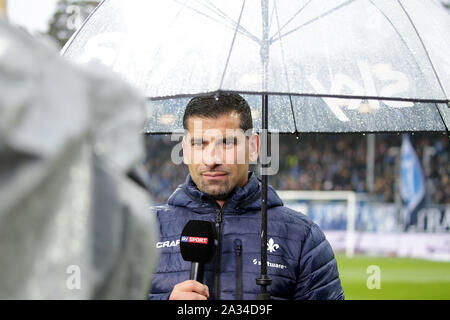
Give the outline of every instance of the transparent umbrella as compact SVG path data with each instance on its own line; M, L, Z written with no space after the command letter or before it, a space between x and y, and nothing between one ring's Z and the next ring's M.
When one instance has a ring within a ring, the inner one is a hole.
M145 129L146 133L163 133L182 132L182 117L186 103L192 96L217 92L238 92L251 104L256 129L263 133L262 154L266 154L265 134L267 129L271 132L294 133L321 132L389 132L448 131L450 124L450 54L450 16L432 1L416 0L327 0L244 0L238 1L216 0L134 0L130 1L104 0L63 49L63 54L70 59L81 62L98 59L122 75L130 82L143 90L148 98L148 117ZM263 192L261 258L261 277L262 293L269 281L265 281L267 221L265 204L268 176L262 174Z
M100 59L144 91L149 98L149 118L146 128L150 133L171 132L177 129L182 130L182 115L187 98L203 93L219 91L233 91L245 94L254 110L256 128L261 128L261 99L254 95L269 94L269 129L281 132L336 132L443 131L450 122L446 104L450 95L450 15L430 1L412 0L395 1L365 0L336 0L194 1L157 1L135 0L129 1L105 0L64 48L64 56L80 61Z

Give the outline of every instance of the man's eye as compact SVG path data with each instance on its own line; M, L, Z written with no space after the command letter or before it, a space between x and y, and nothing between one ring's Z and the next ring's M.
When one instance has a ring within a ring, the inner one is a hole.
M234 139L232 140L228 140L224 141L224 144L227 146L234 146L236 141Z
M202 147L203 143L202 141L194 141L193 143L192 141L192 146L197 147Z

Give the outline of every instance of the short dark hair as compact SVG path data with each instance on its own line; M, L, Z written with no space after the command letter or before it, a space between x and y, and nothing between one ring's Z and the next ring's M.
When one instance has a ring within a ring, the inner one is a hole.
M220 116L228 114L234 111L240 115L240 128L245 132L250 129L253 129L251 110L245 99L238 94L234 93L216 93L207 95L199 96L192 98L187 105L185 111L183 118L183 126L186 131L188 128L187 122L190 117L194 116L217 119Z

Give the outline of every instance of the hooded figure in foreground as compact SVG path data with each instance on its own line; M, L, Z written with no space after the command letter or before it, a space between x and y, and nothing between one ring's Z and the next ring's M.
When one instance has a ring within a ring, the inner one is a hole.
M151 274L157 259L155 244L158 234L155 220L147 213L150 200L146 190L129 178L145 155L141 132L145 115L143 98L109 70L94 64L84 68L70 64L59 56L57 50L40 43L23 32L10 26L0 17L0 271L0 299L137 299L145 297L151 282Z

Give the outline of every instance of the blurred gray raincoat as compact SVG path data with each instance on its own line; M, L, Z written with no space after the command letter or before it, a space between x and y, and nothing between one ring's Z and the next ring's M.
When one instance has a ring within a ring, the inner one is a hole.
M141 96L110 71L95 64L83 68L71 64L58 55L57 50L41 43L21 31L9 26L0 16L0 299L128 299L145 298L155 264L158 259L155 247L158 231L154 218L148 213L149 197L145 191L127 177L127 172L143 159L144 147L142 131L145 113Z

